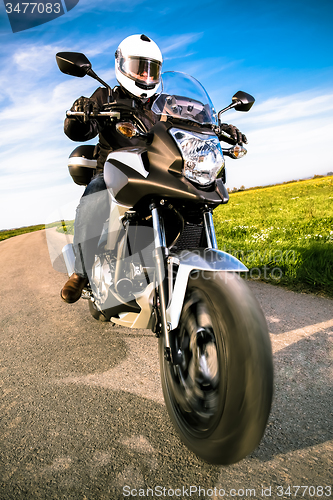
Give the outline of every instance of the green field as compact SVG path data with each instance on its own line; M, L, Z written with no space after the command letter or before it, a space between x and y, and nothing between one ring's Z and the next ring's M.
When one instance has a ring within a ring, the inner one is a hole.
M236 256L250 269L249 277L287 286L292 289L324 294L333 297L333 176L328 176L263 188L231 193L229 203L216 209L214 215L218 247Z
M12 229L6 230L0 230L0 241L5 240L12 237L31 232L43 230L47 228L48 228L61 225L61 222L57 221L57 222L50 223L46 225L44 224L35 225L31 226L26 226L19 228Z
M45 224L40 224L42 225L28 226L24 227L15 229L5 230L0 231L0 241L7 239L11 237L26 233L30 233L31 232L40 230L45 229Z

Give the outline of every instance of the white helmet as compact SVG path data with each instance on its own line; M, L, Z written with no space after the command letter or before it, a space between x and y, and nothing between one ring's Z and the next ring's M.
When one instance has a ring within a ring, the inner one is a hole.
M148 98L154 95L160 82L161 77L162 55L160 50L156 43L145 35L133 35L124 39L120 44L115 54L115 69L116 77L120 85L133 95L137 97Z

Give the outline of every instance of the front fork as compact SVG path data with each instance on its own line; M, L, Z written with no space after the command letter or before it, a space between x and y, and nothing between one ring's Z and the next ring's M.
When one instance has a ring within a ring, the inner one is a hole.
M158 208L154 202L150 206L152 217L155 240L154 259L155 263L156 275L159 303L159 314L158 316L161 323L158 327L165 339L165 344L164 355L167 360L173 362L173 359L170 340L170 326L167 322L166 316L166 312L169 296L168 298L166 283L168 282L167 269L167 264L166 266L169 251L166 245L165 233L163 221L160 218Z
M179 364L178 354L172 341L171 326L167 321L166 312L167 308L172 292L172 287L167 286L168 281L173 279L172 274L172 267L167 265L169 250L166 244L165 232L164 228L163 219L160 218L157 206L153 201L150 206L151 213L155 238L155 248L153 257L155 262L156 276L159 304L159 316L160 324L158 327L165 339L165 344L164 355L166 360L174 364ZM207 248L218 249L217 244L213 220L212 213L207 207L203 214L203 218L207 242Z
M216 237L214 224L213 220L212 211L210 210L206 207L208 209L203 213L203 217L206 235L207 243L207 248L218 249L218 247Z

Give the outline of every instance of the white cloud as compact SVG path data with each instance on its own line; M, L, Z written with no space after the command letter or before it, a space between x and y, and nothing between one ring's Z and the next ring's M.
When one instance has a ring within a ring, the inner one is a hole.
M165 40L160 43L160 46L163 56L170 53L177 52L173 55L179 57L178 52L180 48L182 53L186 47L191 44L200 39L204 35L203 31L199 33L188 33L176 36L169 37Z
M40 73L42 70L45 74L46 68L45 66L46 64L50 70L51 64L54 64L55 53L60 51L60 47L53 45L41 45L31 44L29 47L29 45L16 51L12 59L16 66L18 70L27 72L28 76L30 72L35 73Z
M75 186L69 177L67 166L67 156L78 145L70 141L63 133L63 122L66 110L79 95L90 95L96 87L96 82L88 78L84 79L72 78L61 74L57 68L54 55L61 48L54 45L31 44L13 51L1 67L0 78L3 99L0 105L0 121L1 125L0 142L0 229L44 222L46 210L53 211L59 200L63 203L68 203L73 196L79 198L83 188ZM109 70L109 76L113 75L113 70ZM34 66L34 71L29 68Z
M66 219L74 219L75 215L75 210L83 191L82 187L74 185L73 181L55 188L51 183L47 186L43 185L42 187L36 182L34 187L17 192L14 185L8 192L1 191L1 198L0 229L6 229L46 223L63 218Z
M251 111L251 123L256 124L267 125L295 121L320 115L332 114L333 110L333 93L319 94L313 91L282 97L278 97L269 99L261 103L255 103Z
M247 147L249 155L235 162L227 159L228 173L228 187L233 187L263 185L295 179L300 179L312 176L316 174L325 174L333 169L332 157L328 153L328 149L331 139L333 125L332 110L333 95L328 93L319 94L318 90L279 98L271 99L254 106L248 113L226 114L224 120L234 123L247 135L249 142Z

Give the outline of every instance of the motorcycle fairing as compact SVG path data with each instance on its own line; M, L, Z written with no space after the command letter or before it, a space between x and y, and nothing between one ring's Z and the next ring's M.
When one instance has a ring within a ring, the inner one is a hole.
M166 310L167 320L170 326L170 330L174 330L178 325L183 305L189 276L192 271L208 271L213 272L227 271L231 273L248 272L248 268L236 258L225 252L214 249L207 248L193 251L185 250L174 256L169 257L174 264L179 264L178 270L170 301Z
M153 304L155 293L155 283L150 283L143 292L135 295L135 300L138 305L141 309L140 313L132 312L122 312L118 313L118 317L111 317L111 321L119 325L131 328L138 328L151 329L153 325L153 318L152 316Z
M142 155L145 151L143 148L134 147L132 148L124 149L120 149L116 151L112 151L108 156L106 160L112 163L113 159L123 164L129 165L135 171L145 178L148 176L149 172L145 168Z
M223 203L227 203L229 197L223 183L222 179L217 179L215 183L207 190L200 189L190 182L183 176L175 175L160 165L150 164L145 169L150 169L146 178L131 166L139 163L136 156L141 156L141 164L146 165L146 152L130 152L127 157L129 164L123 163L112 157L106 161L104 168L104 178L107 187L118 202L124 205L134 207L143 199L147 197L154 198L152 197L177 200L189 203L207 203L215 207Z

